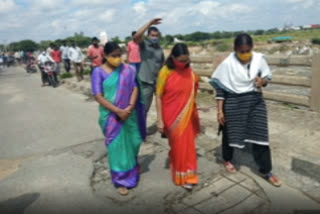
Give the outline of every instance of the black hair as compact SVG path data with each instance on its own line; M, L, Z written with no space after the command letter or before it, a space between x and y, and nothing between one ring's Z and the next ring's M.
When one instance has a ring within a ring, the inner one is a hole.
M180 57L178 56L185 55L189 55L189 51L187 45L183 43L177 43L173 48L170 54L165 63L169 69L174 69L175 67L173 62L173 58ZM190 66L190 62L187 66L188 67Z
M107 42L104 47L104 51L105 55L109 55L109 54L118 49L122 50L121 49L120 46L115 42Z
M237 48L241 46L242 45L247 45L251 47L253 47L253 42L252 38L249 34L243 33L242 34L238 34L235 39L234 42L234 47Z
M136 33L136 31L132 31L131 35L134 36Z
M159 32L160 33L159 29L156 27L153 26L149 28L147 32L147 33L149 36L152 31L155 32Z
M92 43L94 41L98 41L100 40L96 37L93 37L92 39Z

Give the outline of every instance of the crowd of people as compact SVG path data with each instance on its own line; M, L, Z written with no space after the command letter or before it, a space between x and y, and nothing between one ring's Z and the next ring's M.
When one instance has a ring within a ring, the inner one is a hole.
M32 51L15 51L17 52L10 51L4 52L0 54L0 66L4 68L5 67L9 67L13 65L19 65L24 64L27 66L32 62L36 62L40 71L41 75L42 82L42 86L45 86L47 82L47 75L43 68L45 63L54 63L55 67L55 77L57 82L58 80L57 76L61 73L61 66L65 67L64 68L65 72L70 73L72 67L74 68L76 77L78 81L82 81L84 78L84 62L86 58L91 61L91 71L96 67L101 66L103 62L104 55L103 48L99 43L98 37L92 38L92 43L87 50L87 54L83 54L81 48L73 41L63 41L60 47L57 44L51 43L48 48L38 51L30 52Z
M16 65L21 65L19 64L26 63L27 61L29 55L30 57L31 52L21 51L15 51L17 52L11 51L3 51L1 52L0 53L0 64L1 68L8 67Z
M156 127L158 132L168 140L170 147L169 162L173 183L189 190L199 183L196 149L196 138L200 131L200 123L196 101L199 78L192 70L190 56L187 45L182 43L175 44L166 60L159 39L161 34L156 25L161 24L161 19L156 18L148 22L136 31L132 32L132 39L127 46L127 63L123 63L122 56L122 50L116 42L108 42L102 47L96 37L92 38L92 43L88 48L85 56L75 42L63 43L61 47L53 44L38 55L37 62L41 65L49 61L55 64L56 76L60 73L62 63L67 73L73 65L78 82L83 80L83 62L85 58L90 59L92 93L99 106L99 123L101 130L105 137L105 144L108 150L108 160L113 184L121 195L127 195L130 189L136 187L139 181L140 167L138 161L139 150L141 143L145 141L149 132L146 125L146 119L154 97L156 101L157 119ZM238 34L234 41L234 50L217 68L213 73L210 83L216 89L217 115L219 126L219 133L222 132L222 146L223 164L227 172L236 174L237 170L232 159L235 148L242 149L251 143L253 156L263 177L274 186L278 187L282 184L272 172L271 152L269 146L269 140L266 105L261 91L261 87L266 87L271 79L271 72L263 54L253 51L254 44L249 34ZM11 54L18 62L26 62L33 54L15 52ZM40 65L42 85L46 83L46 76ZM2 53L2 64L8 60Z
M169 56L165 59L162 47L159 42L160 32L156 25L161 24L161 19L153 19L135 32L132 32L132 41L127 45L128 64L122 62L121 58L122 54L121 49L116 42L107 42L104 47L102 59L95 57L103 51L99 49L87 51L92 61L92 74L91 79L92 93L99 105L99 123L101 130L105 137L105 144L108 150L108 159L113 184L121 195L127 195L130 189L138 186L140 170L138 161L139 147L146 139L147 132L146 119L155 94L156 99L157 119L157 129L169 142L171 148L169 154L169 162L173 183L189 190L199 183L196 149L195 142L200 130L200 123L196 101L199 78L192 70L190 56L187 45L179 43L173 47ZM217 115L219 126L219 133L222 132L222 142L223 164L227 172L232 173L238 172L232 160L234 148L242 149L248 145L252 144L252 153L261 174L268 182L277 187L282 184L272 172L271 152L269 146L266 106L261 91L261 87L266 87L271 78L271 72L263 55L253 51L253 40L248 34L239 34L234 40L234 50L214 71L210 82L216 91L217 109ZM93 59L98 59L103 64L99 65Z

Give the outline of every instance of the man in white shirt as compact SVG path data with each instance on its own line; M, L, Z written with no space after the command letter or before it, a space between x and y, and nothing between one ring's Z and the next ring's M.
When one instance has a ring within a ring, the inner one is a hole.
M20 51L16 51L18 52L15 52L14 56L16 61L17 61L20 66L21 58L21 56Z
M52 43L51 43L50 44L46 51L48 55L51 55L52 50L53 52L53 48L54 44Z
M75 42L72 41L72 45L69 49L68 53L68 57L73 65L75 69L77 80L80 81L84 79L83 76L83 63L82 65L83 58L84 58L80 48L77 46L76 46Z
M62 46L60 48L62 58L66 72L70 72L71 67L70 62L70 60L68 56L69 47L68 46L66 43L67 42L63 42Z
M46 51L42 51L38 57L37 59L39 68L40 70L42 83L41 87L45 86L45 82L47 82L47 75L44 70L43 67L44 63L48 61L54 62L54 61L51 57Z

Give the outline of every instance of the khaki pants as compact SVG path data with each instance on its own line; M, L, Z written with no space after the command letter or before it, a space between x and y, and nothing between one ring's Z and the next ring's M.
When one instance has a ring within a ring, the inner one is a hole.
M80 61L80 63L73 62L73 64L75 71L76 76L78 81L80 81L84 79L83 76L83 65Z

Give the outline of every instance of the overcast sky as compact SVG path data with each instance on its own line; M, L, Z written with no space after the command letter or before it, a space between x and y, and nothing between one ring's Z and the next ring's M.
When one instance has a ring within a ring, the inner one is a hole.
M206 0L104 0L0 0L0 43L7 43L24 39L32 39L36 41L47 40L53 40L73 35L76 32L82 31L85 35L92 36L98 36L101 31L106 31L109 37L119 36L123 38L154 17L159 17L163 18L163 22L159 27L163 34L182 34L191 33L197 31L211 32L218 31L229 31L263 29L268 29L276 27L281 27L286 23L291 23L297 25L315 24L320 23L320 0Z

